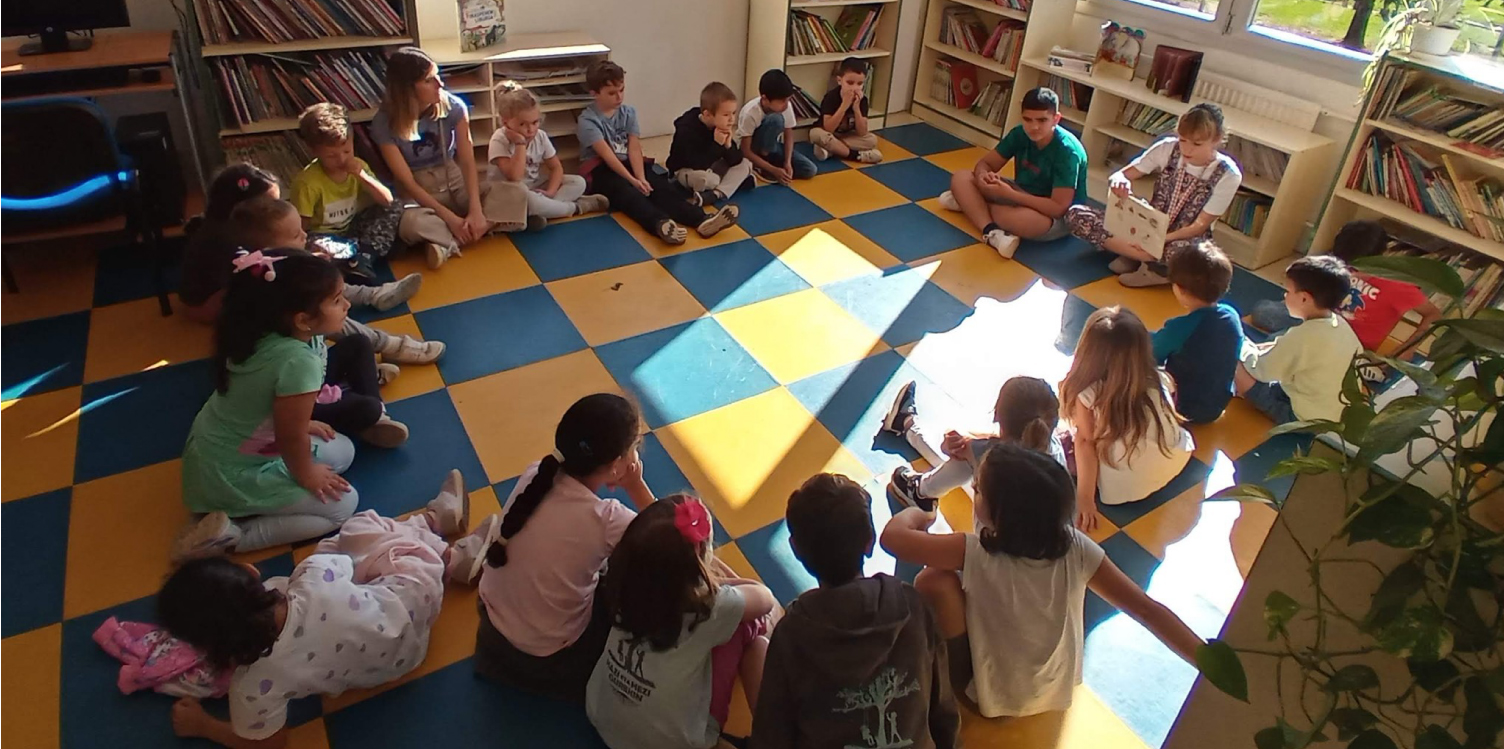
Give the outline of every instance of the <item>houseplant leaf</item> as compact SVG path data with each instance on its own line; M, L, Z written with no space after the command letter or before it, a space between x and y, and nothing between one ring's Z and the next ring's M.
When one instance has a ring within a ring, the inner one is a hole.
M1348 744L1347 749L1397 749L1395 742L1387 735L1376 729L1369 729L1361 732Z
M1439 404L1437 400L1420 396L1408 396L1394 400L1383 407L1369 424L1358 457L1359 462L1366 463L1399 450L1420 434L1420 428L1430 422Z
M1217 639L1211 639L1208 643L1197 648L1195 654L1196 665L1209 682L1225 693L1243 702L1248 702L1248 688L1246 674L1237 653L1227 643Z
M1487 319L1480 313L1478 317L1440 320L1436 323L1437 327L1445 327L1456 332L1473 344L1497 354L1504 354L1504 319Z
M1270 437L1288 433L1301 433L1320 434L1332 432L1340 432L1343 426L1341 423L1323 419L1295 421L1277 425L1268 432Z
M1462 744L1442 726L1432 724L1427 726L1416 735L1414 749L1462 749Z
M1344 467L1341 461L1326 457L1297 455L1279 462L1268 471L1265 477L1265 481L1284 476L1298 474L1340 473Z
M1342 667L1329 679L1325 687L1328 691L1337 692L1360 691L1377 687L1379 683L1379 678L1376 671L1371 667L1366 665L1357 664Z
M1256 484L1237 484L1221 491L1208 498L1208 501L1215 500L1230 500L1275 505L1275 498L1271 492L1263 487Z
M1431 513L1395 494L1363 509L1350 519L1347 525L1347 534L1350 542L1377 541L1391 547L1411 549L1425 546L1433 540L1435 531Z
M1454 298L1462 296L1465 292L1465 285L1457 271L1445 263L1424 257L1396 255L1397 256L1379 255L1353 259L1351 263L1353 268L1376 276L1403 281L1419 286L1429 294L1440 292Z
M1457 685L1454 681L1459 675L1458 667L1450 660L1446 659L1434 661L1420 661L1413 659L1407 659L1407 668L1419 687L1447 702L1451 701Z
M1471 748L1496 747L1498 734L1504 726L1504 713L1500 709L1493 695L1482 678L1474 677L1464 681L1463 690L1466 705L1463 716L1463 730L1467 738L1467 747Z
M1365 625L1370 628L1383 628L1401 613L1407 601L1422 588L1425 582L1425 574L1417 562L1413 558L1397 566L1386 575L1373 596L1369 611L1365 619Z
M1264 608L1264 618L1269 628L1268 639L1273 640L1280 633L1285 631L1288 623L1300 610L1300 604L1282 591L1275 590L1266 597Z
M1421 661L1433 661L1442 659L1451 653L1453 640L1451 633L1443 626L1441 613L1429 604L1410 608L1378 632L1376 639L1380 648L1392 654Z

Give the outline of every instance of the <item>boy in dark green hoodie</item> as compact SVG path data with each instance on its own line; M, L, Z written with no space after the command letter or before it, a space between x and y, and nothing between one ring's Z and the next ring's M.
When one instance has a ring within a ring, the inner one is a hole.
M958 745L959 715L947 671L946 648L932 613L914 587L886 574L864 577L863 561L872 554L876 540L868 492L849 478L834 474L816 474L790 496L786 513L791 548L804 567L819 580L819 587L802 594L790 606L772 636L753 722L752 748L868 746L950 749Z

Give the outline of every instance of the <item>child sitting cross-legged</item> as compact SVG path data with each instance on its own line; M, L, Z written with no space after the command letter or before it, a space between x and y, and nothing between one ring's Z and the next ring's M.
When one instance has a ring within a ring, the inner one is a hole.
M1136 314L1124 308L1114 306L1095 310L1085 323L1070 370L1060 386L1061 414L1072 424L1076 459L1078 526L1089 533L1098 523L1097 497L1109 505L1140 501L1167 485L1188 463L1196 443L1173 406L1173 381L1156 367L1150 334Z
M1289 314L1303 322L1265 344L1245 347L1235 381L1236 393L1279 424L1299 420L1341 420L1343 407L1340 397L1342 382L1354 357L1362 351L1362 344L1345 318L1335 312L1351 291L1349 272L1344 262L1329 254L1300 258L1286 269L1284 302Z
M967 485L973 478L981 457L992 445L1000 442L1020 444L1049 455L1065 466L1066 460L1062 447L1055 434L1059 419L1060 405L1052 388L1042 378L1015 376L1006 381L1000 389L993 410L996 434L966 436L954 431L945 432L940 453L929 443L917 418L914 382L907 383L899 392L883 424L883 431L905 438L934 467L923 475L904 465L894 470L888 486L887 494L904 506L916 506L934 513L936 500L951 490Z
M1210 423L1220 417L1234 393L1233 383L1244 339L1238 311L1219 301L1229 290L1233 272L1229 259L1211 241L1204 241L1178 251L1170 259L1167 271L1175 298L1190 313L1169 320L1152 337L1154 358L1175 381L1175 408L1192 424Z
M829 747L877 745L945 749L958 746L959 716L948 672L946 645L930 608L912 586L888 574L864 575L863 565L872 554L876 539L871 513L871 498L861 486L845 476L827 473L814 475L790 496L786 513L790 548L820 585L795 599L772 635L757 702L750 747ZM888 689L895 698L880 715L848 709L852 698Z
M577 129L582 153L581 172L590 175L592 191L605 196L612 207L621 211L647 231L671 246L682 244L687 240L687 227L692 227L703 237L710 237L735 224L740 210L734 205L724 206L708 217L701 207L701 197L652 168L643 155L636 109L624 103L625 71L609 59L593 62L586 70L586 85L595 100L579 114Z
M1069 708L1075 686L1081 683L1084 645L1083 601L1087 588L1142 624L1182 659L1194 663L1194 651L1203 641L1172 611L1149 597L1108 558L1098 544L1072 526L1074 489L1067 470L1047 455L1016 445L998 444L982 456L977 478L976 511L978 523L974 533L933 534L927 531L935 517L917 508L907 508L890 519L881 536L882 547L903 562L924 565L914 585L934 609L940 630L947 639L951 681L986 718L1029 715Z
M793 134L797 124L790 100L795 94L795 85L782 69L773 69L765 72L759 80L758 90L759 96L747 102L740 111L736 135L740 140L743 155L750 160L760 175L770 181L787 184L794 179L811 179L817 174L817 168L813 161L794 150Z
M338 534L319 542L314 554L298 564L289 577L263 580L255 567L219 556L189 561L172 573L156 598L161 623L175 637L199 649L214 666L231 670L228 722L209 715L196 699L182 698L172 708L172 725L177 736L203 738L227 747L286 746L289 701L313 694L337 695L350 689L376 687L409 673L425 659L432 627L443 602L445 580L470 585L483 550L482 538L471 534L449 546L442 538L463 535L468 524L469 499L458 471L453 471L424 512L399 521L366 510L345 521Z
M681 114L674 122L675 129L666 165L677 181L696 194L702 204L711 205L725 200L745 185L749 190L756 185L752 175L752 162L744 157L734 134L737 114L737 98L729 87L719 82L712 82L702 90L699 105Z
M607 210L610 202L603 195L584 195L587 181L579 175L567 175L549 136L541 127L543 117L537 98L515 81L505 81L496 100L497 115L502 123L490 138L488 155L489 165L488 178L494 181L521 182L527 189L528 228L536 230L545 227L548 220Z
M839 158L852 158L863 163L878 163L882 161L882 153L877 148L877 136L869 130L868 119L870 105L864 89L870 67L860 58L848 57L841 62L836 77L836 85L825 94L820 105L821 119L819 127L812 128L809 135L815 158L822 161L833 155Z
M712 554L710 513L698 499L683 494L666 497L643 510L626 529L612 554L602 586L612 630L587 685L585 707L591 722L611 749L660 749L664 747L707 749L716 746L728 715L734 683L740 674L750 707L755 711L773 617L779 608L771 592L759 582L735 577Z

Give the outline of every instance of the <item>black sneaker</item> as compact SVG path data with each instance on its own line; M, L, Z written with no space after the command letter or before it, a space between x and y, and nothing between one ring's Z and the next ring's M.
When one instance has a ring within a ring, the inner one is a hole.
M881 430L894 435L902 436L908 427L908 422L917 412L915 404L915 394L916 384L913 380L901 386L890 409L882 423Z
M920 474L908 467L899 467L894 470L887 488L887 495L905 507L917 507L927 513L935 512L936 500L922 495L920 491Z

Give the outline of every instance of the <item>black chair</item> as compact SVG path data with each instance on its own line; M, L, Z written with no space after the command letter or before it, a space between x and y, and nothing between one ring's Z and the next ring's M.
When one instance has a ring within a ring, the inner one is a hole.
M0 110L0 178L5 193L0 196L0 212L6 245L121 232L144 245L153 261L155 287L163 316L172 314L163 275L165 259L162 250L161 221L147 213L138 172L130 159L120 151L114 133L103 111L92 101L80 98L54 97L4 103ZM4 282L10 291L18 290L7 259L4 264Z

